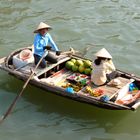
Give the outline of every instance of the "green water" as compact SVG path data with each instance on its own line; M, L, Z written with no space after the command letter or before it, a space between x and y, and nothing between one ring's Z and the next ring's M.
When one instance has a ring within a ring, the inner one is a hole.
M140 47L139 49L140 41L140 1L136 0L22 0L0 0L0 57L7 55L12 51L18 48L28 46L32 44L34 36L33 32L40 21L46 22L54 28L50 33L61 50L67 50L70 46L78 50L86 57L92 59L95 52L104 47L112 54L114 62L117 68L140 75L140 64L139 66L140 58ZM73 101L60 97L36 88L32 86L28 86L23 95L17 103L12 113L0 126L0 140L72 140L125 140L123 139L132 140L140 140L140 130L139 123L140 109L134 112L130 111L117 111L105 110ZM23 85L23 82L18 80L13 77L8 75L6 72L0 71L0 116L2 116L14 98L20 91Z

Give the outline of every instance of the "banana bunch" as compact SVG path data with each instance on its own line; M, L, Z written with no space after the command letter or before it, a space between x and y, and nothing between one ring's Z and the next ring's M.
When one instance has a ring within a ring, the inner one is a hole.
M94 96L94 91L90 86L86 86L86 92L90 94L88 95Z
M61 86L61 87L66 88L70 86L70 83L63 83Z
M90 86L86 86L86 92L88 93L92 93L93 90L92 89Z
M81 86L72 84L71 83L71 87L73 87L74 91L79 92L77 91L81 90Z

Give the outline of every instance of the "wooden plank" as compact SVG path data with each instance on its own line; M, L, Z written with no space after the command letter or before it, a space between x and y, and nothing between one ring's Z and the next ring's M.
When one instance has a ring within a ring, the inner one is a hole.
M125 78L121 77L117 77L116 79L119 79L121 83L119 86L113 87L114 86L109 86L109 82L107 85L99 87L96 89L100 89L100 88L104 90L104 95L110 96L109 97L110 99L116 95L126 84L131 83L130 79Z
M118 79L119 79L121 83L119 86L121 88L127 84L127 83L131 83L131 80L126 78L120 77L115 78Z
M65 57L67 58L62 59L56 63L54 64L47 64L47 67L43 69L42 68L38 68L36 72L36 76L39 76L46 72L50 70L56 66L70 59L70 57Z
M36 70L35 75L38 76L39 76L46 72L50 70L56 66L70 59L70 57L66 57L65 55L65 58L63 58L59 61L57 63L53 64L50 63L49 65L49 62L45 68L41 68L39 66ZM33 63L31 64L24 66L26 67L20 68L19 72L20 71L23 73L28 73L26 74L31 73L31 70L34 69L35 65Z
M104 93L103 95L106 95L111 99L113 95L114 95L120 90L118 88L109 86L108 85L102 86L95 88L95 90L97 90L102 89ZM101 97L100 95L99 99ZM97 96L97 98L98 98L98 97Z
M59 71L55 73L49 77L47 78L43 78L39 80L47 83L53 83L55 85L60 86L61 85L63 81L65 81L68 76L72 74L72 71L70 71L64 68L65 69L62 69Z

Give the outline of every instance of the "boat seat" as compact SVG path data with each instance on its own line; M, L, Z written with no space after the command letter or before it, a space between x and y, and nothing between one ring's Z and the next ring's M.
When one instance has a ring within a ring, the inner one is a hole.
M103 89L104 91L104 95L107 95L108 96L110 100L116 95L117 95L117 98L123 96L128 92L129 88L129 84L133 82L134 80L121 77L117 77L116 79L119 79L121 83L120 85L116 86L110 86L109 82L107 85L98 87L99 88Z
M48 71L60 64L70 59L70 57L66 56L64 58L64 55L61 59L60 57L58 62L54 64L48 63L47 64L46 68L39 68L37 69L35 74L37 75L35 76L39 76Z
M44 83L47 83L53 85L61 86L61 85L65 80L66 82L66 78L70 75L73 74L71 73L73 72L68 70L64 68L60 70L47 78L41 78L40 81Z
M62 56L58 59L59 61L58 62L54 64L50 63L47 63L47 65L45 68L41 68L39 66L36 70L35 74L37 77L41 75L55 67L60 64L70 59L70 57L66 56L62 55L64 56ZM26 74L30 74L31 73L31 69L32 71L35 67L35 64L33 63L29 63L25 65L24 66L19 68L18 70L21 71ZM15 70L17 70L16 68Z

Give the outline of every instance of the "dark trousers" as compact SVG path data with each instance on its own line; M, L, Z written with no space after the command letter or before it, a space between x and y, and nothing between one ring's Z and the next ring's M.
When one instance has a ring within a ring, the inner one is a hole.
M107 82L109 82L113 79L117 78L118 77L122 75L116 71L114 71L112 72L111 73L106 75L107 79Z
M51 63L57 63L58 61L55 55L51 53L48 52L47 56L45 57L44 57L39 66L42 68L45 68L47 66L47 62L45 61L47 61ZM35 64L36 66L37 64L41 58L41 56L34 54Z

